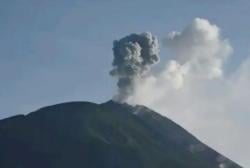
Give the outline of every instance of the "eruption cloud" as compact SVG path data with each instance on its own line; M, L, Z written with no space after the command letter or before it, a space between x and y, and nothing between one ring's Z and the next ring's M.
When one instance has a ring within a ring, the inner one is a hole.
M177 66L178 64L183 67L180 69L186 68L189 72L196 76L211 79L216 78L220 78L223 74L223 64L232 51L232 49L229 43L226 39L222 39L220 33L220 29L215 25L204 19L197 18L181 32L171 32L168 36L164 41L165 46L173 53L174 57L172 62L175 62Z
M207 19L197 18L180 31L175 31L170 33L163 39L162 44L169 52L172 55L168 61L159 63L161 70L156 73L152 72L148 72L154 64L159 61L159 52L157 39L149 33L143 34L133 34L114 42L114 57L112 75L118 78L118 92L116 100L134 105L141 104L153 109L178 123L207 144L232 159L246 167L249 165L250 146L238 144L248 144L250 140L249 131L250 127L249 123L250 109L249 103L250 97L250 57L246 58L236 69L230 72L224 72L224 65L233 53L233 49L228 40L222 36L220 28L216 25L211 23ZM218 162L221 168L225 168L229 163ZM197 148L191 147L191 151Z
M151 66L159 61L159 47L157 38L150 33L146 32L141 34L132 34L123 38L119 40L115 40L113 44L113 51L114 57L113 64L113 68L110 73L114 77L118 78L118 84L117 82L118 90L118 94L114 98L115 101L122 102L126 102L129 96L130 96L134 93L135 85L136 81L144 76L150 70Z
M147 75L146 77L142 78L137 81L131 96L126 102L130 104L143 104L149 106L156 103L161 104L168 99L184 89L194 89L190 88L203 82L213 81L223 78L223 65L232 52L233 50L228 40L221 37L220 30L216 25L212 24L207 20L199 18L196 18L180 32L173 31L166 36L163 41L163 45L172 53L171 59L166 62L164 68L159 73Z

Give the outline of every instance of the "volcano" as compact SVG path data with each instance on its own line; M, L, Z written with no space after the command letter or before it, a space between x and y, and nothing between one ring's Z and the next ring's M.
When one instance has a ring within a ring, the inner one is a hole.
M42 108L27 115L19 115L0 120L0 167L3 168L240 168L240 166L201 142L196 138L180 126L169 119L144 106L131 106L127 104L122 104L111 101L101 104L97 104L89 102L71 102L54 105Z

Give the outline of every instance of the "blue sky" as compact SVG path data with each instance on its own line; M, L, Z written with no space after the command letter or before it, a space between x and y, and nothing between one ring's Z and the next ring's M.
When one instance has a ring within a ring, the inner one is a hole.
M179 30L196 17L200 17L205 18L217 24L223 30L222 34L229 39L234 47L234 52L238 54L233 59L229 60L227 68L229 71L235 68L250 51L249 47L250 25L248 17L250 13L249 7L250 3L245 0L222 0L218 1L192 0L158 0L154 1L142 0L125 1L109 0L102 1L98 0L75 0L69 1L63 0L45 1L31 0L24 0L20 1L16 0L0 0L0 78L1 82L0 93L0 118L6 117L14 114L28 112L36 109L42 106L66 101L81 100L85 100L97 102L102 102L111 98L115 89L115 81L107 74L111 68L112 54L112 41L130 33L135 32L151 31L161 39L169 32L173 30ZM163 60L169 57L166 50L162 47L161 52L161 59Z
M112 98L116 89L116 81L109 76L112 59L112 45L113 41L131 33L149 31L158 36L160 41L170 32L174 30L180 31L197 17L206 19L220 27L222 36L228 38L234 50L233 56L228 59L225 65L225 75L235 74L237 77L237 71L242 71L239 76L243 76L236 83L234 88L245 88L237 92L233 92L234 97L227 102L221 101L226 104L230 102L238 102L239 106L228 105L230 113L227 117L220 114L222 118L228 119L235 129L239 125L236 132L235 139L230 136L228 143L222 144L213 137L221 134L220 129L209 127L203 128L193 124L194 128L201 128L197 132L187 125L189 130L210 145L246 165L250 165L247 157L250 153L250 148L246 149L241 140L248 138L244 130L249 130L250 126L245 120L249 115L249 109L247 101L248 93L249 72L247 66L240 66L250 55L250 24L249 20L250 12L250 2L246 0L129 0L52 0L0 0L0 119L17 114L30 112L44 106L67 101L91 101L99 103L104 102ZM169 52L165 47L161 47L161 62L158 66L159 70L171 56ZM232 131L226 120L225 129L221 128L222 132ZM207 133L205 128L209 128L211 132ZM173 114L177 121L179 117ZM234 113L240 109L241 113ZM210 100L205 97L201 100ZM245 101L241 102L241 96ZM185 125L185 121L179 124ZM235 79L230 76L231 81ZM236 119L240 118L239 123Z

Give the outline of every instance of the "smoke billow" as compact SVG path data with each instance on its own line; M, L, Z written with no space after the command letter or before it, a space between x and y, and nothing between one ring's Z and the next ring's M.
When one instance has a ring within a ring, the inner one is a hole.
M223 78L223 65L232 52L232 48L228 40L221 37L220 29L215 25L204 19L196 18L180 32L175 31L168 34L168 36L164 39L163 44L172 54L171 60L168 60L165 64L165 68L160 72L156 74L151 74L137 82L134 88L132 95L127 102L131 104L143 104L151 107L157 105L157 107L162 104L166 110L184 98L184 95L178 95L177 102L174 102L174 95L179 94L186 89L188 93L193 89L197 89L198 85L219 79ZM165 106L169 103L168 107ZM189 107L189 104L185 105Z
M178 123L198 137L204 142L238 162L244 165L250 165L249 159L250 147L242 144L248 144L250 140L250 135L245 133L250 130L250 125L248 124L250 108L249 104L250 96L250 59L242 60L242 64L234 71L225 74L224 69L224 64L231 55L233 50L228 40L222 36L220 28L206 19L196 18L182 30L173 32L163 39L163 44L171 55L171 59L160 63L162 70L157 73L147 73L151 66L159 60L159 52L157 39L149 33L139 34L133 34L114 42L114 57L112 75L118 78L118 92L116 100L133 104L142 104L157 111ZM200 150L199 146L191 146L189 150L194 151ZM219 162L220 168L225 168L229 163Z
M125 102L129 96L131 96L134 92L136 80L142 77L150 70L151 66L159 61L159 50L158 41L156 37L151 34L152 33L146 32L148 33L136 34L132 34L123 38L119 40L115 40L113 44L113 51L114 57L113 64L113 68L110 73L113 76L118 78L118 84L117 82L118 90L118 94L113 99L119 102Z
M222 66L225 60L230 54L232 52L232 48L227 40L222 38L220 34L220 29L215 25L204 19L197 18L181 32L171 32L165 40L165 46L173 53L175 61L182 66L189 68L189 72L201 77L202 76L206 78L218 78L222 76L223 72Z

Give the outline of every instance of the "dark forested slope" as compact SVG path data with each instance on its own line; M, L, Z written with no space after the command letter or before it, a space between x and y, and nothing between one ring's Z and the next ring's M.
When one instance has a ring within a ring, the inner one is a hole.
M121 104L110 101L103 104L97 104L86 102L77 102L65 103L51 106L40 109L25 116L20 115L5 119L0 121L0 167L3 168L220 168L225 165L229 168L237 168L241 167L227 159L198 140L178 125L164 117L143 106L137 106L133 107L125 104Z

